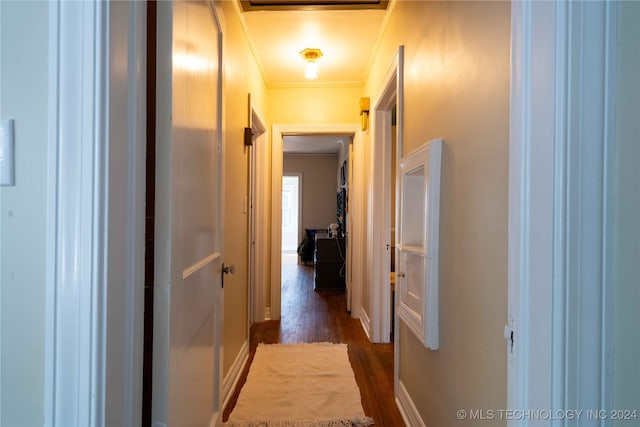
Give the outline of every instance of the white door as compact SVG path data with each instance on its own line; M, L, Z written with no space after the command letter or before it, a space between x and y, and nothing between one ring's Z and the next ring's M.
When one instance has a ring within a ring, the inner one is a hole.
M284 175L282 179L282 235L281 246L283 255L287 255L293 260L286 260L287 264L294 260L297 265L297 248L301 239L300 232L300 223L299 218L301 198L300 196L301 182L301 175Z
M156 266L157 286L159 290L155 299L153 423L171 426L209 426L215 422L220 411L220 335L222 316L221 270L222 266L221 203L221 68L220 30L213 6L207 2L158 2L158 124Z
M442 140L432 140L400 161L399 186L400 203L397 242L398 262L396 276L399 317L427 348L437 351L439 344L438 317L439 313L438 298L439 207L441 154Z

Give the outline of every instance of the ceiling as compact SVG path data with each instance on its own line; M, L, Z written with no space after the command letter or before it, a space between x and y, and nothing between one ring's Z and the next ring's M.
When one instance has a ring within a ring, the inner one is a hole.
M321 1L303 0L258 0L244 1L236 0L241 21L266 84L269 88L334 85L362 85L365 79L385 26L393 2L373 0L346 1L330 0ZM299 54L304 48L319 48L324 55L317 60L318 78L314 80L307 80L304 75L305 62Z
M283 136L283 152L289 154L333 154L337 155L342 147L343 143L347 143L350 142L350 136L307 135L303 135L299 136Z

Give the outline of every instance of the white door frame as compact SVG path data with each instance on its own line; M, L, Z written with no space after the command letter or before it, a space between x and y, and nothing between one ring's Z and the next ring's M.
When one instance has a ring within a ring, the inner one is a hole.
M272 129L272 181L271 194L272 198L271 245L271 295L270 316L275 321L281 317L281 224L283 157L283 136L288 135L323 135L346 135L351 136L355 148L362 146L362 136L359 124L273 124ZM360 251L354 252L352 283L352 317L360 317L359 308L361 304L362 268L363 260ZM362 191L355 191L354 198L352 205L354 222L354 235L349 243L362 248L366 245L363 239L362 228L357 223L363 224L365 219L362 215L363 198ZM355 162L363 161L356 156Z
M391 324L390 295L390 255L394 242L390 242L391 230L391 161L395 162L398 175L397 164L403 153L403 118L404 102L403 89L404 47L400 45L386 74L374 103L372 122L373 133L372 137L373 147L370 169L369 192L370 208L367 258L370 262L370 275L366 281L371 284L371 295L369 319L369 337L374 342L386 343L390 341ZM396 109L396 153L391 153L392 139L391 115L394 105ZM396 202L396 224L398 220L398 207Z
M524 1L512 3L512 50L509 197L508 324L506 330L508 361L508 407L514 409L609 409L607 371L611 362L607 357L607 298L605 237L607 216L605 210L606 163L611 147L614 125L616 2L558 3ZM528 420L509 420L509 426L527 426Z
M252 140L253 144L250 148L250 186L249 207L250 211L249 238L249 280L250 300L248 328L255 321L262 321L267 320L265 309L265 297L267 278L267 266L269 261L267 220L269 209L267 202L267 193L268 185L265 177L268 164L267 155L267 130L262 115L252 101L249 94L250 111L249 116L250 121L249 126L252 131Z
M54 1L49 4L49 142L47 180L47 279L45 349L45 426L88 425L137 425L141 417L142 395L143 294L144 268L144 233L146 74L146 5L142 3L74 3Z

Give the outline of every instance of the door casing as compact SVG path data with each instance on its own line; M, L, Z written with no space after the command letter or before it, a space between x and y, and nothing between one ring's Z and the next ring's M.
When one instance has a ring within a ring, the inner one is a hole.
M271 240L271 264L270 319L275 320L280 319L281 311L281 287L282 283L281 268L281 226L283 155L283 136L288 135L340 135L351 136L355 148L362 146L362 136L359 124L273 124L272 129L272 158L271 193L272 197ZM351 289L352 301L352 317L359 318L359 311L361 294L363 259L358 251L353 258L353 269ZM351 204L353 210L354 234L350 240L355 247L364 247L361 224L366 220L362 215L363 196L361 191L356 191ZM354 161L363 161L357 157Z
M512 3L512 51L509 162L508 289L508 316L505 332L508 369L507 407L511 409L547 408L554 409L611 408L608 371L611 363L607 330L609 322L606 233L607 219L605 191L607 159L611 152L612 132L614 128L615 74L616 2L556 3L526 1ZM525 426L531 423L525 419L512 419L508 426Z
M390 342L391 330L391 312L390 308L391 298L389 289L391 252L394 242L390 242L391 230L391 161L396 163L396 184L398 180L398 159L402 157L403 149L404 79L404 46L399 46L383 80L379 93L374 100L372 123L373 133L372 137L373 147L373 154L371 158L369 186L369 210L367 258L371 267L371 276L366 279L371 285L369 312L365 317L371 320L366 326L370 339L374 342L384 343ZM392 154L392 109L396 107L396 152ZM398 194L396 190L396 223L398 220Z
M46 425L135 425L141 418L142 381L142 327L144 256L145 131L144 127L146 68L146 5L142 3L73 3L53 1L49 3L49 150L47 154L47 279L44 384L44 419ZM116 63L121 67L116 71L111 66Z

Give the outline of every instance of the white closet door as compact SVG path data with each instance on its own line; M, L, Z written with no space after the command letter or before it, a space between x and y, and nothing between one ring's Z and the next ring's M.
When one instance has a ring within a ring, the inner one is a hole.
M398 314L400 318L427 348L436 350L439 344L438 325L438 254L440 177L442 140L438 139L430 141L413 153L401 160L400 165L400 218L398 234L399 238L398 250L399 258L396 280L398 288Z

